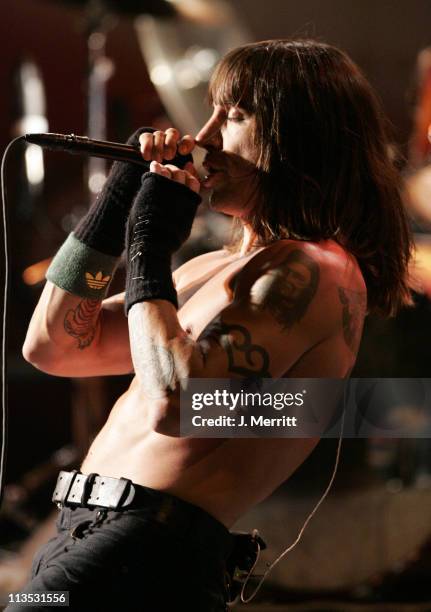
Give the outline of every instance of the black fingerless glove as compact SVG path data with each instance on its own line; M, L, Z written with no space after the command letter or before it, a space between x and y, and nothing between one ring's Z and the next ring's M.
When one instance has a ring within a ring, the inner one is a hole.
M90 247L104 254L119 257L124 249L124 242L125 228L129 212L134 198L141 184L142 175L149 170L150 161L144 165L115 161L112 166L110 173L101 191L87 213L79 222L73 233L76 238ZM153 133L156 129L149 127L141 127L128 139L127 143L139 149L139 136L145 132ZM173 160L161 163L171 163L182 168L189 161L193 161L191 154L184 156L178 154Z
M142 177L142 186L137 194L130 213L126 231L127 269L125 304L126 315L134 303L154 299L168 300L177 308L177 295L173 283L171 268L171 256L189 237L194 217L198 206L202 198L186 186L160 175L149 172Z
M142 165L115 161L103 188L93 204L60 248L47 271L46 278L60 288L72 294L91 299L102 300L107 293L124 246L125 228L128 216L133 200L141 185L142 174L148 171L150 161ZM155 132L153 128L144 128L137 129L127 142L139 149L139 135L144 132ZM171 162L181 168L192 159L191 155L177 155Z

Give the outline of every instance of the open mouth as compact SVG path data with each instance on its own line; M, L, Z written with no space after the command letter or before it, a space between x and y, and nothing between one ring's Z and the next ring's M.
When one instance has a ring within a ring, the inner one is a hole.
M225 171L212 165L207 162L204 162L203 165L206 171L205 175L201 182L201 185L206 188L212 188L216 186L223 178Z
M220 170L211 170L205 175L201 182L201 186L207 188L213 188L217 186L224 178L225 172Z

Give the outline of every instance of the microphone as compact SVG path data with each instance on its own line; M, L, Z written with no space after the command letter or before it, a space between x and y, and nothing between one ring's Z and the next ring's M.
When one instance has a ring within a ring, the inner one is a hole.
M141 154L139 149L127 144L106 141L94 140L84 136L77 136L74 134L67 135L55 133L31 133L24 136L27 142L52 150L64 151L73 154L92 156L104 158L118 161L129 162L149 168L150 162L144 159ZM175 158L169 161L169 162L182 168L190 159L190 155L184 156L178 153Z

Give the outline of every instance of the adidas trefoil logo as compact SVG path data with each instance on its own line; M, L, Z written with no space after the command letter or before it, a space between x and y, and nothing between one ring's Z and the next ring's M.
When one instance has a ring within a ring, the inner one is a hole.
M105 288L109 281L111 277L110 275L104 277L101 271L99 271L93 276L90 272L86 272L85 275L87 285L92 289L101 289Z

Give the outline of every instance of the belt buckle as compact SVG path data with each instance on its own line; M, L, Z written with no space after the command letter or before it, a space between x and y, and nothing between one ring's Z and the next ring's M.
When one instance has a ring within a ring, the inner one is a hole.
M87 507L87 502L95 479L98 474L94 473L86 475L78 472L75 477L65 500L68 504L80 507Z
M96 507L101 507L116 511L117 509L129 506L135 495L135 490L131 480L124 478L117 478L100 476L97 481L97 486L93 487L90 495L87 500L87 504Z
M57 506L60 510L63 506L72 487L75 478L78 473L78 470L73 470L69 472L61 470L59 474L54 491L52 498L52 500Z
M135 496L135 489L131 480L123 477L118 479L118 483L116 487L115 495L110 501L109 507L115 510L129 506L133 500ZM115 503L115 506L111 505Z

